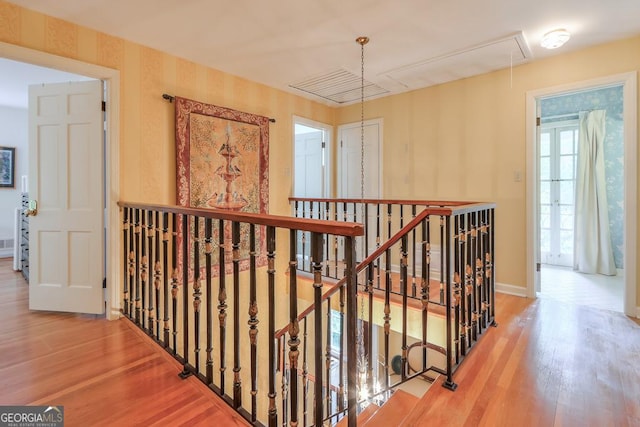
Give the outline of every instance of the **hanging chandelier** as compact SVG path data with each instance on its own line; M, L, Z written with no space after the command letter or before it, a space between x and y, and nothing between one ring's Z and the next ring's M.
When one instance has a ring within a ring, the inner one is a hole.
M368 360L365 349L364 342L364 295L360 300L360 326L356 337L357 355L358 383L359 392L358 399L363 405L363 407L367 405L370 397L370 391L368 388L367 374L368 368ZM361 36L355 39L361 49L361 81L360 112L360 149L361 153L360 172L361 184L360 188L361 208L361 217L364 223L364 185L365 181L364 170L364 89L364 46L369 42L369 38L365 36ZM363 255L365 252L363 247Z

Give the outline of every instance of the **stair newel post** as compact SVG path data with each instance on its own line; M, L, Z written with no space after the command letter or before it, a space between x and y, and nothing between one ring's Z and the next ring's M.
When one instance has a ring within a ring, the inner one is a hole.
M140 272L141 268L140 251L140 236L141 232L140 219L140 209L135 209L135 226L134 230L135 238L134 242L135 248L135 323L139 325L141 321L140 318L141 311L140 302L140 289L141 285L140 281L141 277Z
M290 230L290 253L289 274L290 278L289 291L290 298L289 305L290 322L288 327L289 339L288 343L289 347L289 385L288 390L290 398L290 425L294 427L298 425L298 366L299 352L298 347L300 343L299 336L299 331L297 299L297 271L296 230Z
M161 255L160 246L161 248L161 235L160 212L156 210L155 215L155 225L154 232L155 230L154 246L155 244L154 252L155 256L154 265L155 313L155 339L160 342L160 290L162 283L162 275L163 267L160 259Z
M257 326L259 322L258 317L258 308L256 292L257 282L256 260L257 256L256 243L256 229L255 224L250 224L249 230L250 272L250 281L249 285L250 289L248 314L249 316L248 322L249 328L250 350L250 354L251 400L251 421L255 422L257 418L257 344L258 330Z
M427 216L425 220L423 220L421 232L422 234L421 266L422 270L421 275L421 291L422 313L422 358L423 362L422 369L427 370L427 329L428 315L430 275L430 216Z
M193 217L193 263L194 267L193 282L193 307L194 311L193 315L194 323L194 366L196 375L200 372L200 324L201 292L200 255L200 218L196 216L197 217Z
M408 365L407 353L408 345L407 347L408 305L408 279L407 256L407 250L408 238L406 234L401 238L400 268L402 300L402 363L401 380L405 382L407 374L407 363Z
M227 310L226 275L226 259L225 224L223 220L219 220L218 236L219 238L219 263L218 267L219 271L218 277L219 279L218 302L219 338L219 359L220 381L220 386L221 394L225 396L225 376L226 364L225 360L226 350L226 326Z
M169 232L168 231L168 212L162 212L162 226L163 268L162 272L163 276L162 280L163 284L163 346L166 348L169 344L169 278L168 249Z
M191 371L188 369L189 359L189 240L189 236L191 232L189 225L189 215L182 213L182 243L182 284L182 330L183 346L182 350L183 356L183 369L178 375L184 379L191 375Z
M454 310L452 302L451 277L451 241L452 237L451 232L451 215L445 217L441 217L441 226L444 220L446 239L440 243L443 245L442 258L446 258L445 269L445 284L446 290L445 294L446 320L446 350L447 358L446 365L447 377L443 383L444 387L454 391L458 386L453 382L452 349L454 338L452 334L452 310ZM458 324L457 307L455 309L455 323L457 328ZM457 342L458 336L456 331L455 340ZM457 254L457 248L453 251ZM457 247L457 237L455 244Z
M124 269L123 280L123 312L125 316L129 317L129 278L131 274L129 262L129 214L129 208L124 207L123 209L123 265Z
M179 270L177 260L177 214L173 213L171 214L172 220L172 270L173 268L171 286L172 310L172 351L174 355L177 353L177 339L178 333L177 329L178 309L178 305L177 298L179 289L178 286Z
M346 330L347 350L347 355L357 355L356 345L357 323L357 275L355 261L356 257L354 239L353 237L346 237L345 242L346 269L347 307L347 326ZM347 405L348 427L357 427L358 386L357 371L358 369L356 357L347 357Z
M213 358L212 354L213 348L213 306L212 283L212 259L213 245L212 232L213 224L211 218L206 218L204 223L205 231L205 281L206 303L206 381L207 385L213 384Z
M277 421L276 395L275 386L275 382L277 367L275 339L275 312L276 308L275 293L275 260L276 254L275 227L271 226L266 226L266 245L268 265L267 273L268 277L268 302L269 304L268 321L269 371L268 385L269 389L268 396L269 400L268 413L268 423L269 427L277 427Z
M322 272L323 238L322 233L312 232L311 237L311 250L314 284L313 282L314 294L314 335L321 343L322 331L322 316L320 315L322 307ZM315 406L314 417L316 426L321 426L324 414L322 394L323 388L322 355L321 351L314 351L315 359L314 358L315 368L315 384L314 398ZM330 384L326 384L328 389Z
M233 343L234 372L233 395L233 404L236 409L242 407L242 387L240 373L241 369L240 362L240 330L239 326L240 322L240 223L235 221L232 224L232 257L233 279L233 292L234 296L233 307L233 319L234 327L233 332L234 336Z

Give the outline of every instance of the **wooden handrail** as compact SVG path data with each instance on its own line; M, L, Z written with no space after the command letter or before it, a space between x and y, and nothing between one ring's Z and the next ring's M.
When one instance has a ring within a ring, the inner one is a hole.
M449 216L478 210L495 208L496 204L492 202L456 201L403 200L381 199L358 199L336 198L332 199L326 198L314 198L290 197L288 202L324 202L347 203L382 204L393 205L406 205L425 206L429 211L428 215L436 215Z
M394 235L373 252L364 260L356 266L356 273L360 273L363 269L396 243L401 239L403 235L407 234L429 215L448 215L445 212L449 215L454 214L461 214L470 211L495 208L495 203L476 203L470 204L466 202L466 204L452 209L448 208L426 208L415 217ZM338 292L340 288L346 283L346 277L341 279L326 292L322 296L323 302ZM313 311L314 307L312 304L299 314L298 319L300 321ZM275 337L278 338L286 333L288 326L287 326L276 332ZM320 200L338 200L336 199L308 199L317 201ZM362 200L350 199L359 202ZM291 201L297 198L290 198Z
M322 220L265 214L259 214L224 210L187 207L172 205L150 204L135 203L123 201L119 201L118 206L122 208L129 208L162 211L162 212L196 216L213 219L239 222L252 223L258 225L272 226L281 228L312 232L330 234L339 236L354 237L364 235L364 228L362 224L350 222Z
M411 221L370 255L363 261L356 266L356 273L360 273L364 268L388 249L400 240L402 236L408 233L430 214L429 209L425 209ZM322 301L324 301L335 294L346 283L346 277L343 277L329 290L322 295ZM314 310L314 306L312 304L298 315L298 320L300 321ZM286 333L288 326L287 326L276 332L275 338L279 338Z

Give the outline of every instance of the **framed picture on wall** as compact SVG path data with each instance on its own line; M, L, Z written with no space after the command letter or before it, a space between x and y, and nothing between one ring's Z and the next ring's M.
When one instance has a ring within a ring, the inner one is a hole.
M15 147L0 147L0 187L7 188L15 188Z

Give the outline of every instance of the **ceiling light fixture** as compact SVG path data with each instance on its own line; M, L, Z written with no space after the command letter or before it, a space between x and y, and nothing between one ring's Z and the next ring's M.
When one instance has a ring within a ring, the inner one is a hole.
M556 29L545 34L542 38L541 42L541 46L547 49L555 49L560 47L566 43L570 38L571 34L567 30L563 29Z

